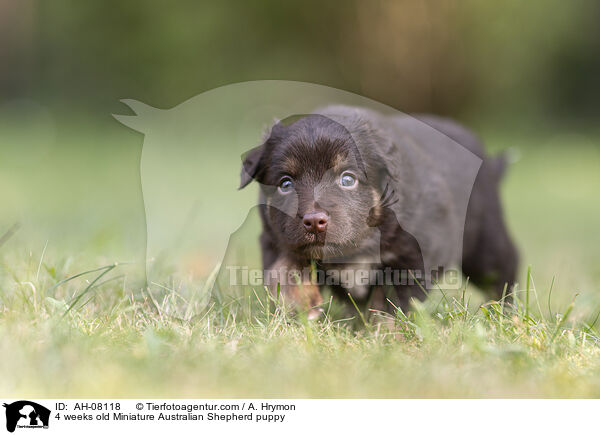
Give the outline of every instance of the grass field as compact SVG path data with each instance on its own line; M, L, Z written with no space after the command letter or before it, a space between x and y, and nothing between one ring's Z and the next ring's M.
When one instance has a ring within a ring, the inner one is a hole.
M522 158L511 167L503 188L508 223L520 249L522 262L518 292L497 303L488 302L473 286L445 298L436 294L406 316L400 313L384 322L370 321L364 324L356 311L349 319L332 314L317 324L290 317L260 290L237 299L221 293L204 300L201 291L182 293L174 288L139 288L139 267L144 261L144 213L139 178L140 136L120 126L71 128L68 134L45 123L42 116L33 126L18 126L0 136L0 190L5 205L0 218L0 235L18 221L21 227L0 246L0 349L2 353L0 395L7 397L555 397L600 397L600 321L594 322L600 308L600 234L596 226L600 219L600 150L595 144L599 135L577 136L565 134L484 134L491 149L518 147ZM208 273L193 284L200 289L209 279ZM338 313L340 301L333 301L329 313ZM528 280L526 266L531 265L532 277Z

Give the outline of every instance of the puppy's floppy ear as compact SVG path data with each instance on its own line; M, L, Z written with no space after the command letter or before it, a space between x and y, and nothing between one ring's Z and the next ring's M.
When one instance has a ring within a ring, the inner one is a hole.
M379 181L381 188L385 188L390 181L396 181L396 177L391 172L387 163L386 159L381 159L379 167Z
M382 193L390 181L397 180L390 170L389 157L385 152L381 152L373 148L369 150L366 167L365 171L374 177L370 182L374 186L378 187Z
M263 134L262 145L255 148L242 155L242 162L241 179L239 189L246 187L253 179L260 181L265 169L265 162L267 154L268 154L267 149L271 150L274 145L274 139L280 130L281 128L279 119L275 119L273 125Z
M265 143L249 151L242 156L242 160L241 179L239 189L246 187L252 180L258 176L263 167L263 159L265 148Z

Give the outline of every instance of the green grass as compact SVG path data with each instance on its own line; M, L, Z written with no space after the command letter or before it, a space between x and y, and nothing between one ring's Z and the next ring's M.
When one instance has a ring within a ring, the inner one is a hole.
M599 204L594 200L600 188L600 152L584 138L489 135L492 149L518 145L524 156L510 170L502 189L509 225L522 254L519 291L493 303L472 286L450 295L435 294L406 315L365 312L367 325L348 301L328 301L324 307L329 314L323 321L311 323L289 315L259 288L249 294L205 293L211 281L207 273L184 285L173 278L169 286L141 288L138 276L143 259L143 213L137 169L140 143L139 136L115 126L102 135L87 131L59 137L41 159L27 163L30 156L1 137L0 179L7 212L0 216L0 234L19 219L22 228L0 247L0 368L5 375L0 380L0 395L11 397L421 397L600 397L600 321L595 322L600 306Z
M508 295L503 301L470 307L467 296L418 305L409 315L372 313L366 327L355 318L337 319L327 316L322 322L306 322L300 317L291 317L262 291L235 299L223 294L213 294L208 301L196 294L184 296L173 290L135 292L124 285L126 265L110 266L53 287L49 278L24 282L9 295L3 294L4 311L1 324L0 347L4 354L3 371L19 375L3 377L0 386L3 395L15 396L137 397L141 396L278 397L562 397L597 396L600 392L600 341L594 325L572 321L572 304L561 314L529 315L525 300ZM114 281L108 273L96 281L106 270L116 275Z

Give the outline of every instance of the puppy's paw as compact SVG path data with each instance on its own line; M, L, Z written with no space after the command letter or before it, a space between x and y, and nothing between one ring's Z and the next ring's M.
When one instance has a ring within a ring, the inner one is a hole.
M321 307L317 307L309 310L307 314L307 319L310 321L316 321L324 317L324 311Z
M320 305L323 301L318 285L311 283L307 273L305 273L297 266L285 259L278 259L269 271L265 271L266 283L271 292L276 296L278 285L280 290L279 297L284 304L295 311L313 310ZM311 315L317 317L317 311Z

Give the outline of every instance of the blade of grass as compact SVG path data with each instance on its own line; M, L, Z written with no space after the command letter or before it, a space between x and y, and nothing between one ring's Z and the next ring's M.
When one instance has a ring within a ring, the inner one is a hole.
M82 297L89 292L92 287L104 276L115 268L117 267L117 262L107 268L94 279L79 295L75 297L73 301L70 304L68 308L65 312L62 317L64 318L73 308Z
M576 294L562 316L551 338L551 342L552 344L559 333L562 327L567 320L574 307L575 300L578 295L579 294Z
M18 230L20 228L20 224L18 222L14 224L4 233L4 234L0 239L0 247L6 243Z
M362 322L366 329L367 327L367 330L369 326L365 319L364 315L362 313L358 307L352 296L350 292L347 292L348 296L351 302L358 313Z
M551 320L554 316L553 312L552 314L551 303L551 298L555 281L555 277L553 276L551 283L550 290L549 288L548 300L547 305L548 303L548 308Z
M529 265L527 271L526 292L525 314L527 332L529 333L529 320L530 322L529 313L529 308L530 292L531 270L531 265Z
M107 269L108 268L113 268L121 265L128 264L134 264L132 263L113 263L113 264L101 267L83 272L76 274L70 277L64 279L55 284L46 291L49 292L55 289L65 283L82 276L92 273Z
M36 275L36 283L39 282L39 277L41 268L45 254L48 244L48 240L47 240L43 249L42 253L40 257L40 261L39 261L37 270Z

